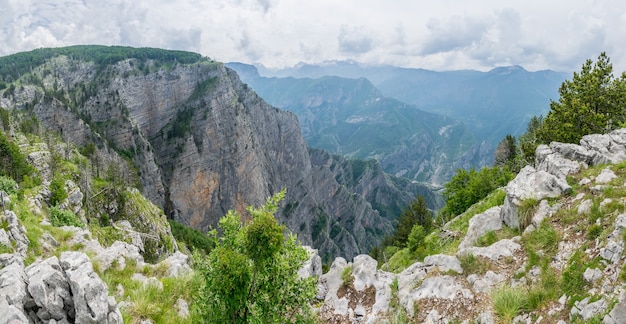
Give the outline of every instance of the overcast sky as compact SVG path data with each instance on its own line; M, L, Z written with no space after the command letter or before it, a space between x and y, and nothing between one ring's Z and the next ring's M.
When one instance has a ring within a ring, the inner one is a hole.
M146 46L193 51L223 62L261 63L269 67L291 66L299 62L318 63L327 60L349 59L370 64L387 64L436 70L472 69L487 70L497 66L520 65L530 70L549 69L564 71L579 70L586 58L595 59L602 50L609 55L617 72L626 71L626 0L476 0L310 0L22 0L0 0L0 55L39 48L83 44Z

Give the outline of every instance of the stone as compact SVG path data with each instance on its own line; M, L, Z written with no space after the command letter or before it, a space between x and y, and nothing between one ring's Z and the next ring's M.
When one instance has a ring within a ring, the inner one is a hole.
M523 200L528 199L534 199L538 201L547 198L554 198L570 193L572 189L564 179L555 176L544 171L538 171L530 166L525 166L512 181L507 184L505 202L501 209L500 217L507 226L514 228L519 228L525 221L520 221L518 212Z
M578 172L582 167L586 167L588 163L592 161L592 154L581 146L567 143L552 142L549 146L545 145L539 145L536 150L536 163L535 163L537 170L544 171L563 179L569 174Z
M559 210L561 205L557 203L552 206L545 200L541 200L535 212L532 217L531 221L528 227L524 231L524 233L528 233L538 228L544 220L544 219L549 217Z
M624 247L624 241L617 241L610 239L605 247L600 249L600 256L613 264L617 263L621 257Z
M587 268L584 273L583 276L583 277L586 281L591 283L596 281L600 279L602 277L603 273L601 270L597 269L595 269Z
M583 201L582 201L578 207L577 212L579 215L583 214L587 214L591 212L591 208L593 203L591 199L587 199Z
M185 319L188 318L190 314L188 302L181 298L179 298L176 302L175 304L179 318Z
M607 309L608 305L605 299L603 298L589 304L590 297L586 297L586 298L580 301L575 302L570 312L570 316L580 315L584 321L587 321L594 316L604 313Z
M4 207L8 207L10 205L11 199L10 201L10 196L4 191L0 190L0 206Z
M135 260L138 264L143 263L143 257L140 253L139 248L131 244L124 242L116 241L109 247L104 249L94 257L94 262L98 262L100 264L102 271L109 269L115 260L119 266L125 264L125 258Z
M463 240L459 245L459 250L462 250L474 245L475 241L489 231L496 231L502 229L502 221L500 217L501 207L497 206L489 209L482 213L473 216L469 221L469 226L466 234Z
M73 318L67 318L67 311L75 306L72 297L72 293L66 277L57 257L55 256L33 264L26 268L26 273L29 279L28 290L38 308L37 313L37 317L41 320L48 321L53 319L57 321L73 321Z
M24 305L30 298L27 290L28 282L28 278L24 270L23 263L19 260L14 259L9 264L0 269L0 296L1 296L0 300L5 300L10 305L15 306L18 310L23 311L24 309Z
M142 238L140 233L135 231L132 226L128 220L122 220L115 223L115 226L120 229L124 231L126 236L131 239L130 240L131 244L138 247L140 251L140 252L144 252L144 242Z
M580 144L581 146L591 152L593 156L591 163L588 165L595 165L611 163L617 163L626 160L626 129L618 129L606 134L596 134L586 135L581 139Z
M6 210L4 213L4 219L8 225L8 231L7 233L10 241L13 242L15 252L19 254L23 258L25 258L29 247L30 241L26 235L26 229L20 224L17 216L14 212L10 210Z
M504 257L512 257L515 252L520 250L521 246L517 243L512 240L508 239L504 239L497 242L487 247L472 247L467 249L463 251L463 254L470 254L476 256L482 256L490 259L496 261Z
M23 312L24 311L13 305L9 304L5 298L0 298L0 323L15 324L27 324L31 322L29 320Z
M431 298L453 300L459 298L472 299L474 296L468 288L464 288L462 284L456 281L454 277L445 275L444 276L427 277L417 289L412 289L408 295L404 296L399 295L400 303L411 317L415 315L414 303L422 299L427 299Z
M298 278L318 277L322 275L322 267L321 258L318 253L318 249L314 249L309 246L302 246L308 252L309 258L302 266L298 271Z
M505 281L506 279L504 275L496 273L490 270L483 276L480 276L476 274L472 274L467 277L467 281L472 285L475 292L485 293L489 293L495 286Z
M163 284L160 280L155 277L151 277L149 278L144 275L140 273L134 273L131 277L131 279L137 281L141 282L142 286L145 287L151 286L155 287L159 290L163 290Z
M493 316L490 312L481 312L475 322L478 324L494 324L495 322L495 320Z
M117 319L121 320L121 316L117 316L119 312L116 307L114 311L110 310L108 294L108 287L99 277L94 271L88 256L81 252L75 252L71 251L61 253L60 260L60 264L67 276L71 290L75 311L75 319L77 323L101 323Z
M595 182L597 184L607 184L612 180L617 178L617 176L611 169L607 167L608 168L603 169L600 174L596 177Z
M625 319L626 319L626 302L622 301L618 302L620 303L615 304L615 305L611 311L603 318L603 324L623 324Z
M354 286L357 291L362 291L369 287L373 285L376 279L377 267L377 261L369 256L370 255L359 255L354 258L352 266L352 272L354 279Z
M160 262L167 266L167 270L165 275L169 277L178 277L187 273L191 272L191 268L189 264L189 257L185 254L179 251L177 251L172 254L166 259Z
M437 267L440 272L446 272L451 271L455 272L459 274L463 273L463 270L461 266L460 262L457 257L441 254L433 255L425 257L423 263L424 267Z

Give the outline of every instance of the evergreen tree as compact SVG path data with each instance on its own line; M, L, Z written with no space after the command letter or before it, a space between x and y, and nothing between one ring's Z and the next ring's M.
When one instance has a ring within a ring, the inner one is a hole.
M605 133L621 126L626 119L626 73L619 78L614 78L612 65L608 56L603 52L599 56L597 61L588 60L584 63L580 72L575 72L571 81L567 80L563 82L559 90L559 100L550 102L550 110L545 119L539 134L542 142L547 143L554 141L570 143L578 143L584 135L596 133Z

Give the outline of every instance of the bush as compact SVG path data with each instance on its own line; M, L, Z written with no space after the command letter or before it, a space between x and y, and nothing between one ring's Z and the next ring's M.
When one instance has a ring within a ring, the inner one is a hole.
M12 179L4 176L0 176L0 191L3 191L10 195L16 193L18 187L16 182Z
M200 231L184 225L173 220L169 220L169 221L173 236L179 241L183 242L191 250L199 250L205 254L209 254L214 247L216 243L214 239L205 234Z
M49 207L49 220L52 225L57 227L64 226L72 226L81 227L84 225L73 212L57 208L58 207Z
M55 177L51 182L49 187L50 193L50 206L56 206L67 198L68 195L65 189L65 184L63 179L59 177Z

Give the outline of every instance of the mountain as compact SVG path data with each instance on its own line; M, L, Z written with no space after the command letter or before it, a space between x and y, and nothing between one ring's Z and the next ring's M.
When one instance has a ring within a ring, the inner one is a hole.
M439 186L449 179L457 168L484 165L490 162L492 158L474 139L465 125L457 120L438 114L422 111L416 107L385 96L365 78L353 79L327 76L315 79L305 78L262 78L253 66L229 62L228 66L236 70L244 82L248 84L262 97L273 105L293 112L297 115L302 127L304 137L310 146L350 157L365 159L374 159L380 162L385 171L414 181L427 182L435 186Z
M499 67L487 72L467 70L438 72L429 70L388 66L368 66L350 61L332 61L316 65L312 64L300 64L290 68L275 70L260 67L261 76L273 77L319 78L325 76L335 76L349 78L365 77L386 96L394 98L407 103L414 104L421 110L445 115L459 120L465 124L478 142L486 141L494 147L507 133L516 136L524 132L527 123L532 116L544 114L549 110L550 99L557 100L559 86L570 74L546 70L531 72L519 66Z
M105 172L120 174L131 185L136 185L148 199L165 210L168 216L182 223L204 231L216 225L218 219L231 209L244 213L247 205L260 205L272 194L286 187L285 208L277 218L297 234L302 242L319 248L326 259L336 255L352 256L370 250L390 231L397 212L419 193L425 195L434 210L441 204L428 188L405 183L383 173L376 162L357 163L308 151L296 115L270 106L239 79L236 73L219 63L194 53L124 47L74 46L55 49L41 49L0 58L0 107L16 115L26 130L36 133L56 132L64 140L86 151L95 150L97 159L92 160L98 173Z

